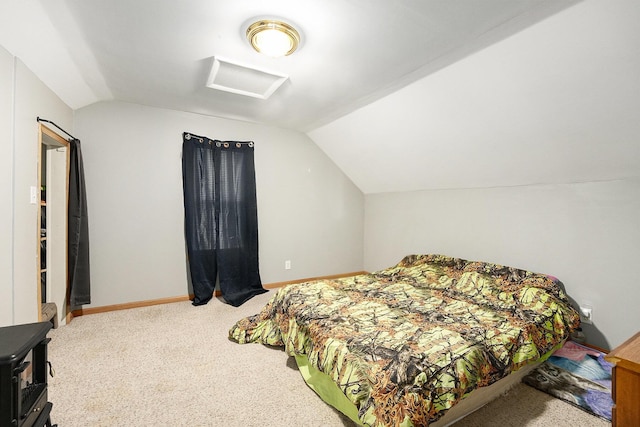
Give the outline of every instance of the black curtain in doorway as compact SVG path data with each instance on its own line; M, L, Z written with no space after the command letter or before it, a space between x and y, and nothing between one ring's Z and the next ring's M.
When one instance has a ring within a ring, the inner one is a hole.
M194 294L193 305L204 305L213 297L217 278L222 296L227 303L237 307L256 295L267 292L262 286L259 273L257 209L253 142L219 141L183 132L183 184L185 215L185 233L191 278Z
M68 259L69 301L71 308L91 303L89 248L89 233L84 172L82 156L79 139L69 139L70 151L69 182L68 219Z

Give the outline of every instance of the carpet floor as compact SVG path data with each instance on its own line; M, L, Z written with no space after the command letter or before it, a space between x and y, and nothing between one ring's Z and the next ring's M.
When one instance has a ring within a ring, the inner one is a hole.
M293 359L287 356L282 350L255 344L239 345L228 340L228 330L240 318L257 313L274 292L256 296L238 309L215 300L204 306L194 307L188 302L175 303L83 316L50 332L49 358L57 374L49 382L49 400L53 403L52 422L61 427L112 426L338 426L352 427L353 422L323 402L304 382ZM455 424L457 427L496 426L540 427L583 426L605 427L609 423L526 385L518 384L509 393Z

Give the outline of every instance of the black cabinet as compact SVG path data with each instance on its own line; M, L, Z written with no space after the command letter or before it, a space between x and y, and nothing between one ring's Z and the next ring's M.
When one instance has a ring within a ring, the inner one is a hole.
M0 327L0 427L32 427L51 426L50 415L52 403L48 402L47 391L47 346L50 339L45 336L53 325L49 322L36 323L4 327Z

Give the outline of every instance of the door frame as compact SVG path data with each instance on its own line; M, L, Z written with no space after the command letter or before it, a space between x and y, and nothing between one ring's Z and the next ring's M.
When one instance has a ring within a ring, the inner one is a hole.
M64 184L64 208L58 205L49 207L45 203L47 218L47 236L46 245L47 260L51 258L52 251L63 252L55 256L59 259L61 255L64 260L63 272L64 278L63 283L49 284L49 274L47 274L47 292L51 294L50 290L52 285L63 286L65 290L59 289L57 290L65 296L63 300L51 302L59 303L57 315L64 324L70 319L70 311L68 295L68 211L69 189L70 147L69 141L43 124L38 123L38 193L42 185L42 169L43 162L42 153L54 149L64 149L66 153L64 162L65 178L63 183L58 183L53 184L48 182L49 178L51 165L47 161L47 187L59 188L60 184ZM37 230L38 241L36 262L38 274L37 279L37 287L38 321L42 321L41 264L41 251L40 247L41 235L41 209L38 209ZM50 226L52 220L59 221L64 237L59 239L50 240ZM59 212L64 212L64 216L57 215L51 216L52 207Z

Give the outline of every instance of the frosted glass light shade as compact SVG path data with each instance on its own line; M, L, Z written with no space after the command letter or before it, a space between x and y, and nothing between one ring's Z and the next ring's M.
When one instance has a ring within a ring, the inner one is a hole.
M247 38L255 50L266 55L274 57L287 56L294 52L298 46L300 39L299 33L291 26L283 22L277 21L264 20L253 23L247 30Z

